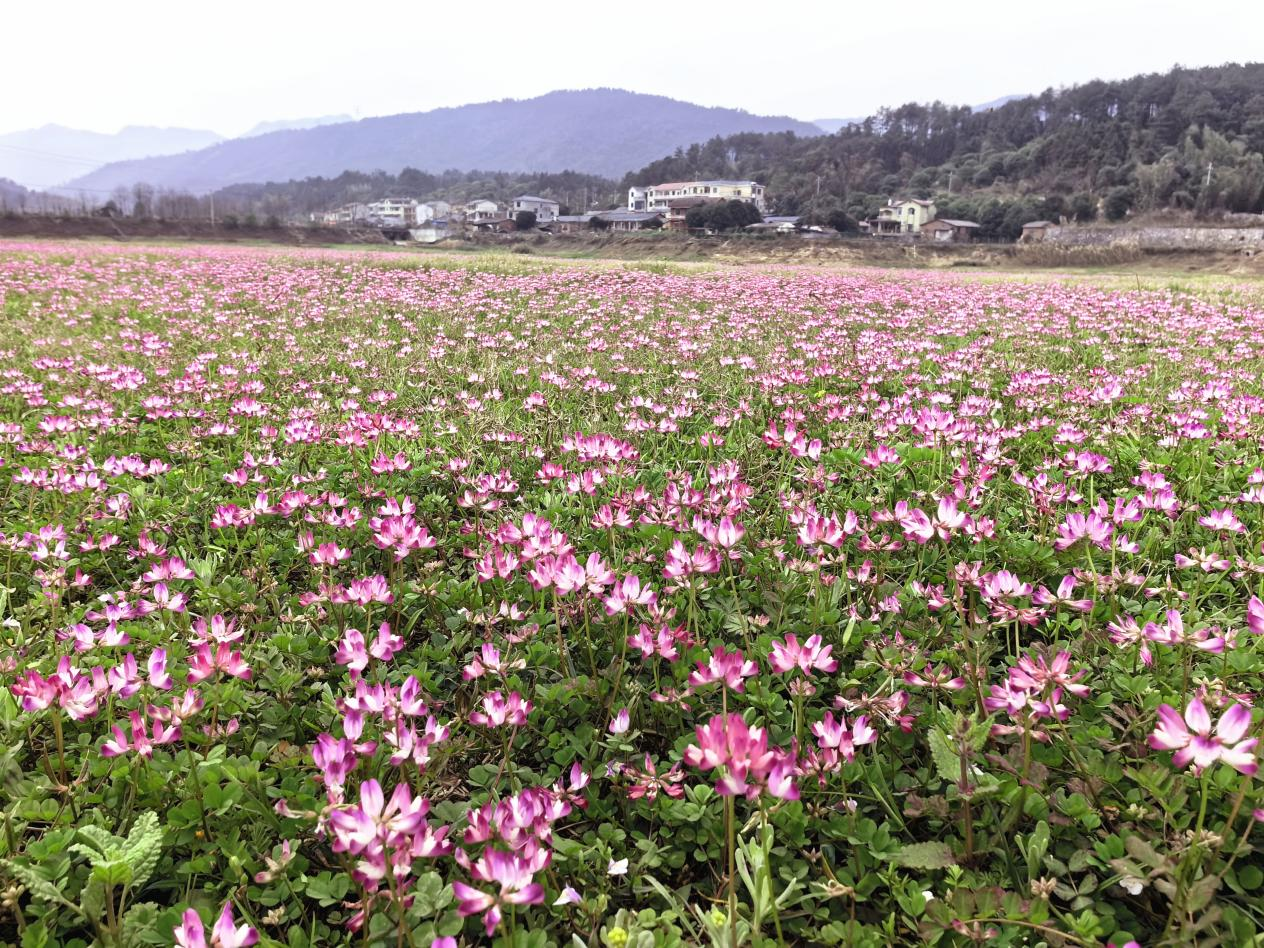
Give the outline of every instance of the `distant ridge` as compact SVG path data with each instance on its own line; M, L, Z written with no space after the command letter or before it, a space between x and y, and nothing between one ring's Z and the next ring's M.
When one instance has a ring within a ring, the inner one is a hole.
M211 145L223 139L213 131L179 128L164 128L144 126L128 126L113 134L88 131L48 123L42 127L0 134L0 176L31 188L45 188L63 183L109 162L159 155L167 155Z
M245 138L279 131L303 129L354 121L352 115L342 114L330 115L289 120L280 120L260 122L238 137Z
M847 125L859 125L865 121L865 116L860 117L824 119L817 119L812 122L823 131L831 135ZM972 112L982 112L997 108L1011 101L1024 97L1020 95L1008 95L977 105L971 106Z
M760 116L736 109L708 108L667 98L611 89L557 91L531 99L489 102L276 132L226 141L185 154L113 163L70 181L73 187L107 190L142 181L156 186L200 191L245 182L281 181L314 176L335 176L346 170L399 172L404 166L435 172L451 169L493 168L504 171L576 171L615 177L678 148L719 135L791 131L803 136L820 135L820 129L811 123L785 117Z

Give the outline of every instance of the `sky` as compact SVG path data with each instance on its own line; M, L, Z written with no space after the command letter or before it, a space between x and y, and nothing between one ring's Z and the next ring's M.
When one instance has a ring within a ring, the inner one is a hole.
M149 0L46 0L8 5L0 19L7 35L0 64L0 133L54 123L107 133L129 124L200 128L235 136L261 121L344 113L363 118L506 98L525 98L561 88L619 87L703 104L806 119L864 116L885 105L934 99L969 105L1098 78L1118 78L1172 67L1264 60L1264 3L1259 0L1058 0L1057 4L988 0L869 2L842 0L615 2L608 0L474 0L451 2L378 0L361 4L320 0L224 0L212 5Z

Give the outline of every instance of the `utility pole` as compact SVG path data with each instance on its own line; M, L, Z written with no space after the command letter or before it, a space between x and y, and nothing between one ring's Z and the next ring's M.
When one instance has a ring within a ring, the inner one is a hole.
M948 193L951 194L954 174L954 171L950 170L949 174L948 183Z
M213 191L209 193L210 205L210 222L212 227L214 227L215 221L214 198L214 193Z
M1211 179L1213 168L1213 164L1210 160L1208 164L1206 177L1204 186L1205 188L1209 187Z

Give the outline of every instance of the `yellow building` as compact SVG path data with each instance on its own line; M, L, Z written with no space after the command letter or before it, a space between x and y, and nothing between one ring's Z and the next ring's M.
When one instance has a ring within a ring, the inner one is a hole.
M878 216L868 221L870 234L876 236L889 236L920 233L922 226L936 217L936 206L932 200L904 199L889 199L887 205L879 210Z

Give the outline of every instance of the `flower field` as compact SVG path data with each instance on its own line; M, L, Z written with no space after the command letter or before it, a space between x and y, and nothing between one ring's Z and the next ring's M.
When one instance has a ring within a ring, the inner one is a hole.
M1264 798L1256 778L1264 604L1264 292L1237 286L1149 289L910 273L645 269L222 248L117 248L50 244L0 247L0 805L0 941L20 945L530 945L1255 944L1264 930Z

